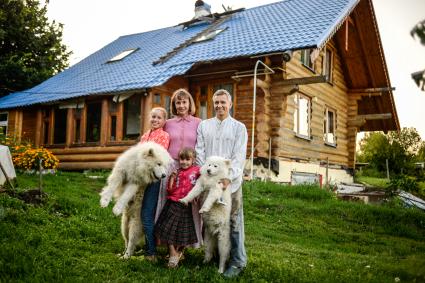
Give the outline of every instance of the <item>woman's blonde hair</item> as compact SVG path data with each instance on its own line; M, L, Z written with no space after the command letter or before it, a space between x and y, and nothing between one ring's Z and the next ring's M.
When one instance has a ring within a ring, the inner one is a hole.
M189 100L189 109L188 114L190 115L194 115L196 111L196 107L192 96L186 89L180 88L181 89L177 89L173 94L171 98L171 114L175 116L177 116L177 110L175 104L176 100L179 99L183 99L188 98Z
M168 115L166 109L162 107L156 107L152 108L152 109L150 113L151 113L151 114L156 111L159 111L163 113L165 121L167 118L168 120Z

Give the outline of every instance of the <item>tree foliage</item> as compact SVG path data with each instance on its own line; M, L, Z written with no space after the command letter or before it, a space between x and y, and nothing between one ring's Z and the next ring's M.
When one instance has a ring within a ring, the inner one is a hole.
M27 89L47 79L53 75L67 67L70 54L65 45L61 44L62 38L63 25L55 22L50 23L46 15L47 9L47 2L41 4L39 0L0 0L0 97L13 92Z
M415 25L415 27L410 32L412 37L416 37L415 36L419 38L422 45L425 45L425 20L424 20ZM425 70L421 70L414 73L412 73L412 77L415 82L419 88L423 91L425 90Z
M368 162L371 167L381 172L386 172L386 160L388 160L390 172L398 174L403 172L406 173L414 168L414 162L417 158L418 154L422 150L423 144L419 134L415 128L404 128L399 132L392 132L385 134L378 132L367 134L365 136L360 142L360 151L358 155L358 160L361 162Z

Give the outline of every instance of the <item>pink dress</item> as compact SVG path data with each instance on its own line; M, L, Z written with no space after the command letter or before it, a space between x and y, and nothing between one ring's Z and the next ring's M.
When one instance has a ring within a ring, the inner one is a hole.
M168 176L179 168L178 157L178 152L185 147L195 148L197 137L197 129L201 119L189 115L183 118L181 117L175 117L166 121L164 129L169 135L170 139L170 142L168 150L170 154L175 161L173 165L169 167ZM202 225L201 218L199 214L200 204L196 200L192 204L192 212L197 236L200 241L193 247L199 247L202 243L202 234L201 229ZM158 198L157 209L155 217L155 221L157 220L166 201L167 193L166 189L168 181L162 181Z

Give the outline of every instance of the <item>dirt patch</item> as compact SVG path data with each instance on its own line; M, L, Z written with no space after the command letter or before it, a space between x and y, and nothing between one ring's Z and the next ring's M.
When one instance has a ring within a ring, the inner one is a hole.
M10 190L0 189L0 193L5 193L12 197L18 198L19 199L25 202L25 203L38 205L45 201L47 197L46 193L42 192L38 189L31 189L21 192L16 192L12 190Z

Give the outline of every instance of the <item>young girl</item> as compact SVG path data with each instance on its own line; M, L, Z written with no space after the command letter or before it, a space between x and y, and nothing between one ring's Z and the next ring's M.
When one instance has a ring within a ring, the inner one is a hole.
M145 259L152 262L156 262L156 247L154 233L154 225L155 215L161 180L148 185L145 191L142 203L141 216L144 230L146 250ZM160 107L156 107L151 110L150 117L150 121L151 129L142 135L140 143L152 141L161 145L168 150L170 138L168 133L163 130L163 127L167 118L167 113L165 109Z
M196 154L194 150L190 148L184 148L179 153L179 168L177 172L173 173L170 177L167 190L168 194L166 203L161 213L155 226L155 235L161 242L167 244L169 249L169 257L168 268L176 268L182 254L179 250L198 241L193 220L191 205L186 206L178 201L187 195L194 186L200 174L198 166L193 165L196 158Z

